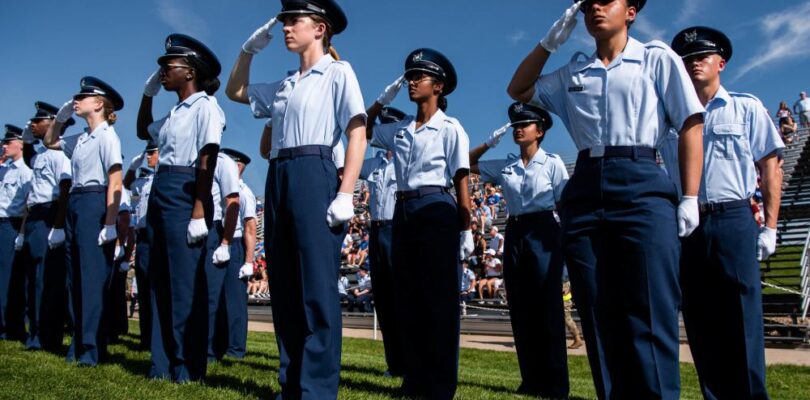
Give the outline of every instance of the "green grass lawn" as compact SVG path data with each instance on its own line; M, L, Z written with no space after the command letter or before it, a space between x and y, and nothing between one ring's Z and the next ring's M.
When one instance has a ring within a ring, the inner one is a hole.
M163 381L151 381L146 378L149 367L149 352L137 351L137 339L131 335L124 336L122 342L111 346L111 362L96 368L83 368L64 363L63 355L25 351L20 343L0 342L0 399L149 399L271 399L279 389L277 381L278 356L274 336L268 333L249 333L249 354L242 360L226 360L210 367L205 383L178 385ZM504 399L527 398L513 394L521 381L514 353L461 349L460 382L457 399ZM381 377L385 367L381 342L347 338L343 342L343 350L340 395L340 399L389 399L400 383L399 379ZM772 399L810 399L810 368L782 366L768 368L768 385ZM586 357L569 357L572 399L590 399L595 397ZM700 399L694 368L689 364L681 364L683 399ZM130 331L137 331L137 324L130 322Z
M777 247L776 252L769 259L770 268L775 268L778 270L770 271L765 271L766 263L760 263L763 270L763 277L764 281L781 287L786 287L796 291L801 282L801 267L796 259L801 257L802 246L789 246L785 247ZM763 287L763 294L783 294L786 292L773 288L767 287ZM789 269L779 269L781 268L791 268Z

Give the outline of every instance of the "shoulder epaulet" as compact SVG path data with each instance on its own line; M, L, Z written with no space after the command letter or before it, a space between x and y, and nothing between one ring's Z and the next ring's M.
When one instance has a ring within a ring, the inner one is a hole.
M509 153L507 156L507 160L511 162L519 158L518 155L517 155L513 153Z
M583 58L582 62L587 61L588 57L589 56L582 52L576 52L571 58L569 62L572 63L576 63L580 62L579 58L581 57Z
M736 92L732 92L730 91L728 92L731 97L747 98L750 99L758 101L756 102L761 102L759 98L752 94L746 93Z
M560 158L557 154L548 152L546 152L546 155L551 158L559 159Z
M652 41L645 43L644 42L644 47L647 48L653 48L670 49L670 48L667 44L662 41L658 40L652 40Z

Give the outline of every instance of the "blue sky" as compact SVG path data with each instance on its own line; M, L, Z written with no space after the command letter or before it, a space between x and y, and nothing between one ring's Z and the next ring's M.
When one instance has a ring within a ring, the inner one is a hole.
M0 18L0 56L4 62L0 75L0 122L21 125L34 113L33 102L42 99L58 106L77 91L79 79L86 74L100 77L121 92L127 103L116 125L128 160L145 146L135 135L135 119L145 79L156 69L155 59L162 54L165 36L175 32L186 33L203 41L215 51L223 65L223 84L244 40L259 26L279 11L279 1L240 0L232 2L209 0L143 0L128 2L102 0L66 1L45 0L36 2L4 1ZM374 100L381 90L401 73L405 56L416 47L432 47L445 52L459 72L459 87L449 98L448 114L458 118L466 129L474 147L507 121L506 108L511 102L504 91L516 66L570 3L565 0L411 0L407 1L341 0L350 22L347 31L332 40L342 57L354 66L367 104ZM630 33L639 40L661 39L668 43L676 32L689 25L707 25L727 32L734 45L734 56L723 77L727 89L757 94L772 112L783 99L791 106L800 91L810 89L807 66L810 55L810 0L761 2L721 0L650 0ZM263 122L253 119L248 107L230 102L221 91L217 95L229 121L222 145L243 150L257 161L246 170L246 180L258 195L263 192L266 167L258 155L258 143ZM287 70L297 68L297 58L286 51L277 26L275 40L253 61L252 83L279 80ZM567 62L577 50L590 54L594 47L581 21L570 40L551 58L549 66L555 68ZM576 154L571 140L561 123L556 123L543 144L547 151L558 153L568 160ZM176 100L174 94L160 93L153 110L156 117L164 115ZM517 149L507 139L487 157L501 157ZM413 114L414 108L403 91L393 105Z

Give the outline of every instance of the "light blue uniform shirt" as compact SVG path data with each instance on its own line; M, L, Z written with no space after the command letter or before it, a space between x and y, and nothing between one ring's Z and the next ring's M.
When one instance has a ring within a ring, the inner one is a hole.
M601 146L639 146L658 148L665 139L668 129L672 127L679 131L688 117L705 112L700 102L680 57L663 42L655 41L643 44L630 37L624 52L607 67L599 60L596 53L582 61L578 61L582 53L576 54L568 64L553 72L540 76L535 85L535 92L531 104L541 107L559 116L569 132L578 150L595 148L597 154Z
M59 183L63 180L71 180L72 174L70 161L62 151L48 149L43 146L37 146L36 152L31 161L33 173L32 189L28 197L27 205L30 207L34 205L48 203L58 200L60 192Z
M22 217L25 211L26 201L32 188L33 172L25 163L22 157L16 161L7 160L4 167L0 169L0 185L2 185L0 192L0 217Z
M365 123L365 107L357 78L349 63L345 61L336 61L327 53L311 69L302 74L298 71L291 72L289 76L283 80L267 84L253 84L248 86L248 94L251 108L256 118L271 118L272 122L273 141L270 159L276 158L280 149L297 147L305 145L322 145L333 147L338 143L341 134L346 132L349 122L357 116L362 116Z
M716 203L750 198L755 193L757 173L755 163L778 149L785 147L778 131L758 98L748 94L728 92L721 86L714 98L707 105L707 112L704 125L704 169L699 198L700 202Z
M662 166L672 180L676 187L679 199L682 197L682 188L680 175L678 153L679 137L678 133L674 129L670 129L664 142L659 150L663 162Z
M364 277L359 277L359 274L358 277L358 285L357 289L361 291L366 290L371 290L372 288L372 282L370 276L370 274L368 274Z
M511 154L508 159L479 161L478 166L482 180L494 183L501 186L511 215L521 215L541 211L554 210L560 199L563 189L569 178L567 171L563 162L557 155L545 152L541 147L524 168L523 162L518 156Z
M223 208L225 205L225 198L230 195L234 194L238 195L240 191L239 182L238 166L233 159L223 153L219 153L212 187L212 195L214 206L214 221L221 221L223 218Z
M461 169L469 169L469 138L459 121L454 118L446 116L443 111L438 110L427 123L417 129L414 116L408 116L404 119L395 123L375 125L372 140L373 145L394 152L396 179L400 191L414 190L426 186L452 187L455 173Z
M200 149L209 144L220 144L222 134L226 123L224 113L213 96L209 96L202 91L194 94L173 107L168 115L150 124L148 130L152 138L157 141L159 148L159 165L165 165L195 167Z
M142 177L136 178L131 185L132 195L138 200L133 202L134 215L135 225L137 229L144 229L147 225L147 220L148 202L154 175L150 173L149 175Z
M473 292L475 288L471 287L472 282L475 280L475 273L471 270L467 268L462 270L460 288L461 292Z
M344 167L345 163L345 147L341 139L332 149L332 157L336 167L336 169L340 169Z
M239 216L234 236L236 238L243 237L244 231L244 221L251 219L255 219L257 215L256 212L256 199L255 195L249 187L241 179L239 182L240 189L239 196L240 209L239 210Z
M360 178L369 182L370 202L370 213L372 221L388 221L393 219L394 210L396 199L397 183L393 159L388 161L384 153L379 156L365 160L361 169Z
M115 165L122 165L121 147L120 140L114 128L104 121L91 133L87 127L81 134L61 138L60 146L66 156L71 159L72 175L72 188L86 187L99 185L108 186L108 172Z

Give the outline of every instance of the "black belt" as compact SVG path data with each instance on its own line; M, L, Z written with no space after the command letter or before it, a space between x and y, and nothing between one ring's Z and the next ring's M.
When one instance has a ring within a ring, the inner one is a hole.
M332 147L323 145L305 145L303 146L280 149L276 158L277 159L292 159L304 156L319 156L323 158L331 159L333 150Z
M448 189L444 187L438 186L426 186L418 189L405 191L396 191L396 200L406 200L423 197L429 195L443 193L447 193Z
M392 220L372 220L371 222L371 226L377 228L379 227L392 225Z
M746 207L750 207L750 199L741 199L732 201L712 203L704 203L699 205L699 209L701 213L708 213L721 212L727 210Z
M592 148L583 150L578 153L578 158L631 158L635 159L640 158L647 158L656 159L656 151L654 148L638 146L597 146Z
M100 185L90 185L92 186L75 187L70 190L70 194L93 193L102 193L107 191L107 187Z
M52 202L47 202L35 204L28 207L29 211L31 212L41 210L50 210L53 206L57 205L55 201L50 201Z
M185 166L165 165L159 165L157 174L166 173L173 173L192 174L192 175L196 173L196 168L192 167Z
M541 211L512 216L508 217L508 222L529 221L537 221L546 220L550 217L553 218L554 214L554 210L545 210Z
M0 222L11 222L13 223L18 222L22 222L22 217L0 217Z

